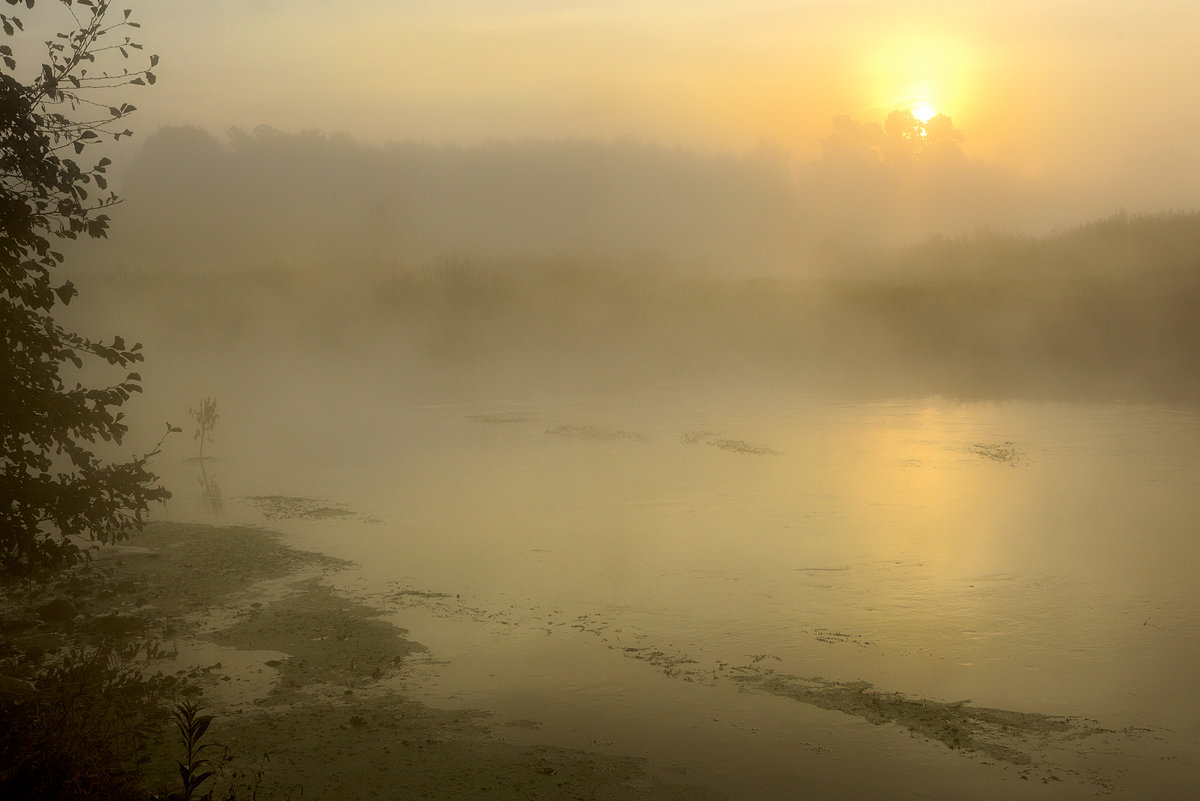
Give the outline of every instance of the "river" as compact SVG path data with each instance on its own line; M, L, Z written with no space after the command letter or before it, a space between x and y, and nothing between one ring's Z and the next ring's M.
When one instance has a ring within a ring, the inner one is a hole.
M847 402L790 391L697 392L648 389L617 394L481 393L452 399L291 393L265 405L230 397L202 473L180 440L158 465L177 495L161 514L171 519L260 524L282 531L293 544L351 560L358 565L335 579L345 590L370 600L431 650L404 677L408 691L433 705L488 709L497 714L503 737L646 756L655 771L746 798L1181 798L1200 768L1200 695L1192 688L1200 663L1200 416L1194 408L1150 404L919 399Z

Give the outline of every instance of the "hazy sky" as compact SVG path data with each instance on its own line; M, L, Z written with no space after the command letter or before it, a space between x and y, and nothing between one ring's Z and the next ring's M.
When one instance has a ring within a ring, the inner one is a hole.
M1088 172L1099 176L1138 172L1149 185L1161 177L1200 173L1200 3L1189 0L960 0L516 0L206 0L128 0L143 24L142 41L161 56L158 87L139 96L142 131L170 123L194 123L218 133L232 125L344 131L373 142L407 138L475 142L492 138L626 136L705 149L749 150L766 138L803 157L815 155L837 114L878 122L893 108L924 106L950 115L965 135L968 156L1002 162L1031 174Z

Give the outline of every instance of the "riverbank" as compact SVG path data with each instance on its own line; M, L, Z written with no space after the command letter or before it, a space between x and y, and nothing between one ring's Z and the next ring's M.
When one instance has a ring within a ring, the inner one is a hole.
M423 655L423 646L406 638L406 631L380 619L378 611L335 593L324 580L349 564L291 548L276 535L262 529L156 523L119 546L102 549L94 562L42 591L30 588L8 596L6 635L16 649L33 649L35 660L52 659L57 651L115 634L153 643L139 658L144 671L179 680L180 693L195 698L215 719L205 738L225 754L214 784L218 793L260 798L615 799L719 799L721 794L664 780L641 759L548 746L517 746L495 736L505 727L538 725L528 721L506 721L479 711L441 710L413 701L404 691L407 664ZM173 730L166 730L149 751L145 770L149 786L162 789L177 784L175 761L180 751Z

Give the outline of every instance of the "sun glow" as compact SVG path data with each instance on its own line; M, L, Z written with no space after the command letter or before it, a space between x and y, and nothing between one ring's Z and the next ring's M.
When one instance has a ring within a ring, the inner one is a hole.
M908 35L900 33L870 50L863 63L863 81L868 88L869 108L877 116L884 116L891 110L909 110L923 124L939 114L949 114L950 107L962 114L970 104L970 88L976 80L978 54L972 52L956 39L912 32Z

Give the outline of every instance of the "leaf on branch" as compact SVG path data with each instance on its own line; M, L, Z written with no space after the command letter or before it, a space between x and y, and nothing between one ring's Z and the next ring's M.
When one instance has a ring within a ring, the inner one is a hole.
M140 77L131 80L130 83L134 85L145 85L145 81Z
M150 67L152 68L156 66L159 61L159 56L153 53L150 57Z
M55 293L64 305L69 304L70 300L78 293L70 282L68 282L54 289Z
M148 83L152 85L156 83L156 76L152 72L146 71L145 75Z

